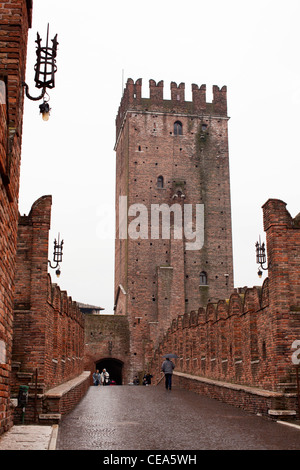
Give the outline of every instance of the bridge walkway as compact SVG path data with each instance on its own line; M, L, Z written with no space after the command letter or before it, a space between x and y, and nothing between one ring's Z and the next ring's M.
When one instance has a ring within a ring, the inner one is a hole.
M272 421L263 417L250 414L240 409L194 393L174 388L168 392L162 384L158 386L106 386L90 387L87 393L75 409L63 418L59 426L56 449L61 450L169 450L298 450L300 446L300 428Z

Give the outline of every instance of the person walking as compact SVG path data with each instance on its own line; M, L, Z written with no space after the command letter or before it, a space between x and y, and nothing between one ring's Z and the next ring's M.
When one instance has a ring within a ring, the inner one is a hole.
M165 387L167 390L171 390L172 384L172 377L173 371L175 367L174 363L168 358L166 358L166 359L163 363L161 369L162 371L165 375Z
M104 385L109 385L109 374L106 369L102 369L104 370L101 373L101 384Z

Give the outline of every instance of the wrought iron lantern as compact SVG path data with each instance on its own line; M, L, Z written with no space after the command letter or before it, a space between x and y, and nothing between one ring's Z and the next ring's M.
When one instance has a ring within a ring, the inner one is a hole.
M62 254L63 249L63 245L64 241L62 240L60 243L60 234L58 234L58 242L55 238L54 243L53 262L56 263L53 267L49 259L48 261L49 265L52 269L56 269L56 276L59 277L61 273L60 268L60 263L62 262L62 258L63 252Z
M34 101L38 101L43 99L43 103L39 106L41 115L46 122L49 119L50 109L48 102L50 98L47 92L47 88L51 89L55 87L55 74L57 70L56 62L57 48L58 44L57 39L57 33L52 40L52 47L49 46L49 25L48 23L47 30L46 46L42 48L41 41L42 41L38 32L37 35L37 48L36 50L37 60L34 68L35 72L35 84L36 88L41 89L40 95L36 97L32 97L29 93L29 86L24 82L23 84L27 98ZM44 99L46 94L48 96L48 100Z
M262 273L261 269L264 270L268 270L269 267L268 266L266 267L262 266L266 263L266 254L265 245L264 241L262 244L260 239L259 237L259 242L256 242L256 263L260 265L260 267L258 271L258 275L261 279L262 275Z

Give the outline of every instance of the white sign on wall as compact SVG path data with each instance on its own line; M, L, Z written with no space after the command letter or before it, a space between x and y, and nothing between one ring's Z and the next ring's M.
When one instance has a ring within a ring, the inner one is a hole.
M292 349L296 349L296 350L292 355L292 363L295 365L299 365L300 363L300 340L295 340L292 345Z
M2 340L0 340L0 364L5 364L6 362L6 343Z

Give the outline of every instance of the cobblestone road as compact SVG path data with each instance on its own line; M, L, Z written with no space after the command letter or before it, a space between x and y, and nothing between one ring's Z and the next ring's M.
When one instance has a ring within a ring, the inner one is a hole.
M65 417L59 427L57 445L57 450L247 450L300 450L300 430L283 424L277 423L262 417L249 414L239 409L212 399L181 390L166 391L162 386L129 386L90 387L87 394L72 412Z

